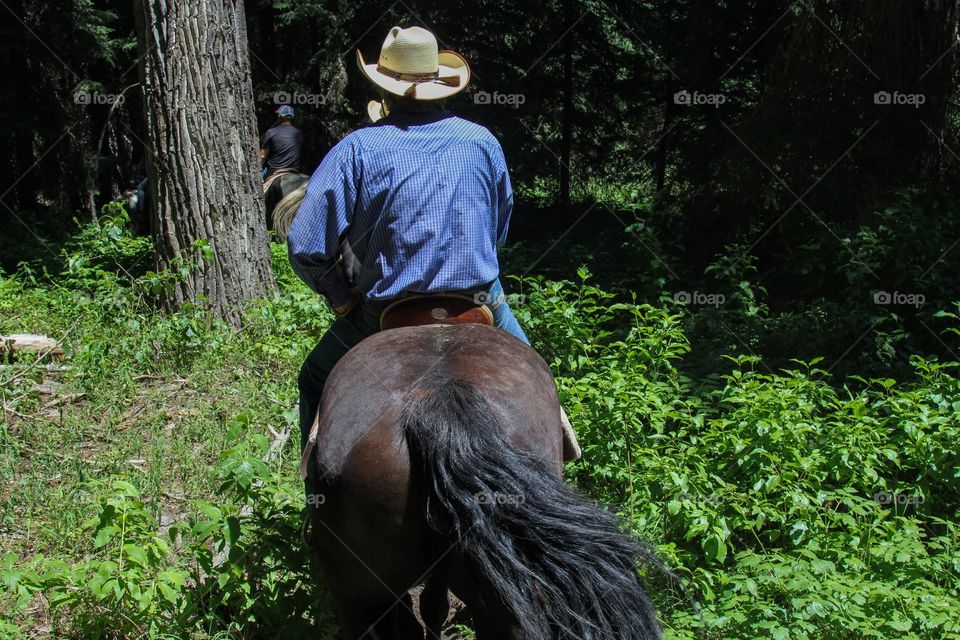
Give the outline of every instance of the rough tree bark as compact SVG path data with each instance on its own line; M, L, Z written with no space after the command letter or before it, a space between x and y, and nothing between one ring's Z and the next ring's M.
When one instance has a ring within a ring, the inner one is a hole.
M574 33L571 31L565 34L563 49L563 83L561 140L560 181L558 199L561 207L568 208L570 204L570 187L571 171L570 167L572 146L573 94L573 70L572 57ZM564 22L567 26L573 24L572 0L564 0L563 7Z
M663 73L663 80L665 92L662 110L663 115L662 126L656 148L655 155L654 170L657 192L664 191L669 151L669 131L677 108L674 102L675 85L672 73L668 70Z
M258 171L257 136L242 0L136 0L136 17L141 56L141 73L148 138L147 170L150 184L151 227L157 250L159 268L175 268L184 263L197 263L183 282L177 283L167 302L176 309L186 301L203 300L215 314L236 326L243 303L269 292L273 283ZM210 259L200 259L202 242L213 250Z

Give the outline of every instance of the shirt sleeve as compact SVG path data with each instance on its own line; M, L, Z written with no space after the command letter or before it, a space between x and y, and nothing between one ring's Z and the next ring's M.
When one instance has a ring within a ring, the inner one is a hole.
M499 248L505 244L514 202L512 187L502 150L498 143L496 151L496 169L497 173L496 184L497 228L497 236L496 243Z
M288 249L293 271L316 292L326 297L332 306L340 306L348 302L351 295L349 289L336 269L341 238L346 232L352 220L357 198L357 158L351 141L346 137L328 153L309 181L304 199L297 212L288 235Z
M273 129L271 128L266 131L261 139L260 145L260 149L269 151L269 146L272 135Z

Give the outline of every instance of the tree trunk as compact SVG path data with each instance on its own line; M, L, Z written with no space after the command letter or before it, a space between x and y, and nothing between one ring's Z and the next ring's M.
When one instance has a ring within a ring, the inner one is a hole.
M662 127L656 148L654 169L657 193L665 188L665 180L669 151L668 132L671 126L675 111L674 95L675 87L672 73L664 72L665 93L663 105L663 116Z
M570 201L570 169L572 142L573 100L572 96L573 86L573 74L572 55L574 34L571 29L564 38L563 59L563 104L562 119L559 198L559 205L565 208L569 207ZM571 0L563 0L564 24L572 24L572 15Z
M147 169L149 180L152 231L157 250L159 268L177 270L184 265L196 264L168 295L168 303L176 309L186 301L204 301L216 315L237 326L244 303L268 292L273 285L257 160L257 137L242 0L136 0L137 28L141 53L141 77L148 142ZM212 249L212 254L200 260L203 245Z
M12 164L9 168L8 181L15 184L13 195L14 209L33 210L37 209L37 190L36 177L32 170L37 158L34 148L36 129L36 117L31 110L23 110L22 105L35 103L31 57L37 52L28 45L29 33L19 20L28 21L23 1L17 0L7 4L9 10L17 19L10 22L8 39L0 51L3 55L2 73L5 80L10 86L9 101L5 101L3 125L7 135L11 135L13 144Z
M960 11L958 0L924 0L917 2L882 4L882 11L855 5L862 14L866 32L873 36L866 51L867 62L879 77L876 90L889 93L914 94L921 96L919 105L897 105L891 96L890 104L877 106L881 121L878 131L881 151L886 153L885 163L890 171L884 182L889 183L899 177L914 175L918 178L939 178L948 122L949 101L956 89L955 62L957 54L957 28Z

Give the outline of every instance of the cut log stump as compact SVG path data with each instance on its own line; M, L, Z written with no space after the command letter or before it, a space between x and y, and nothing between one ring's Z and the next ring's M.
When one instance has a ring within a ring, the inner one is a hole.
M0 360L9 358L15 353L21 352L28 353L35 353L41 355L48 355L57 360L62 360L65 355L60 343L56 340L43 335L29 334L12 334L10 335L0 336Z

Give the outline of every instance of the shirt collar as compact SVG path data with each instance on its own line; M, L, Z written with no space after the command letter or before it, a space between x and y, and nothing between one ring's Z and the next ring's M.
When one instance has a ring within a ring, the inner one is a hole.
M454 114L446 110L428 110L430 111L412 113L408 112L394 113L388 115L379 121L378 124L382 123L387 124L396 124L413 125L434 123L449 118L455 117Z

